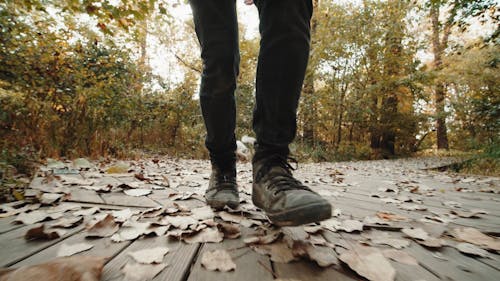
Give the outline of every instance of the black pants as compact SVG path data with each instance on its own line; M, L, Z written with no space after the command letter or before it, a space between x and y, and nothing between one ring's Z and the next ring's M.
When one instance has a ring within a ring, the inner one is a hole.
M260 21L259 29L261 37L256 79L256 100L253 117L253 128L257 138L257 149L255 157L269 153L288 155L288 146L294 139L296 132L296 113L309 55L310 35L310 21L313 9L311 0L256 0ZM196 33L201 46L201 57L203 61L203 69L200 93L200 102L207 133L205 144L209 151L212 161L222 166L234 163L234 152L236 148L235 129L236 110L234 94L239 68L239 56L238 31L235 0L190 0L194 18Z

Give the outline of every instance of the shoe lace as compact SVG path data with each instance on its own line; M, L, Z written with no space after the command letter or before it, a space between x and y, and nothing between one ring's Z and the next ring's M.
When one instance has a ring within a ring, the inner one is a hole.
M265 162L263 166L258 172L256 176L256 180L259 180L267 174L268 174L272 167L278 166L282 168L286 171L285 173L279 172L274 172L272 176L270 176L269 183L269 189L272 190L274 195L281 191L290 190L310 190L308 186L303 185L300 181L294 178L291 171L296 170L298 165L298 161L294 158L289 156L285 157L279 155L275 155ZM289 162L297 164L295 168Z
M233 176L226 173L222 173L217 174L216 179L219 184L225 184L227 183L232 184L236 184L236 178Z

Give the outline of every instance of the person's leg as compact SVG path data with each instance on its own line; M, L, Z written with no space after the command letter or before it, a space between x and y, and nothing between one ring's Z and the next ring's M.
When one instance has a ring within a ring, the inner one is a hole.
M235 152L236 148L235 129L236 110L234 94L239 68L238 30L235 0L189 0L192 9L196 33L201 47L201 56L203 63L203 69L200 90L200 104L207 132L205 144L210 154L213 171L206 197L208 203L215 208L221 208L225 205L236 206L239 202L236 186Z
M255 161L271 152L275 152L287 156L289 151L288 146L293 140L296 133L296 113L309 55L310 33L310 21L312 14L312 0L256 0L255 3L258 9L260 21L259 29L261 37L256 79L256 101L253 119L253 127L257 137L257 143Z
M287 161L289 150L288 146L294 139L296 132L296 118L297 108L309 55L310 33L310 21L312 14L312 0L254 0L259 11L261 40L256 81L256 102L254 113L253 127L257 137L256 151L252 161L254 178L253 183L252 201L258 207L264 210L272 222L280 226L297 225L320 221L331 217L331 206L327 201L294 178L291 173L293 169Z

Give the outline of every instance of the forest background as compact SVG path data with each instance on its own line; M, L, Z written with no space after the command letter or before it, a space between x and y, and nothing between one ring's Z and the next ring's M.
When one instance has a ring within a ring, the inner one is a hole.
M168 0L19 0L0 0L0 167L2 180L10 173L29 173L40 159L51 158L101 157L130 158L164 154L177 157L206 158L207 152L203 144L205 131L198 103L197 93L202 65L189 7L186 1ZM374 159L421 155L433 151L441 155L465 155L471 159L465 168L475 172L498 175L500 152L500 89L499 8L496 0L346 1L314 0L311 52L298 115L298 134L291 151L303 161L333 161L359 159ZM257 8L238 2L241 60L236 97L238 113L236 136L253 135L251 123L254 94L255 71L259 46Z

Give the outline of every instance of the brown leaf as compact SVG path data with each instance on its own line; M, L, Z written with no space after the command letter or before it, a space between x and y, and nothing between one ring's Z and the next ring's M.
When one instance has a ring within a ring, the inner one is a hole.
M114 218L116 222L124 222L128 220L133 216L139 213L139 211L132 211L131 209L127 208L126 209L120 210L116 210L111 212L111 214Z
M186 200L191 198L195 193L193 192L186 192L182 193L172 193L168 195L169 199L174 201L179 200Z
M119 230L119 225L114 222L113 216L112 216L108 214L104 219L91 223L87 226L87 233L86 237L108 237L112 235Z
M345 263L360 275L372 281L391 281L395 279L396 272L390 263L382 254L378 249L360 245L355 245L349 250L344 251L340 256L339 259Z
M190 244L197 243L217 243L222 241L224 236L224 234L220 232L219 232L217 228L204 228L204 229L194 235L184 236L181 237L183 241Z
M63 244L61 245L57 253L57 257L61 257L70 256L74 255L74 254L89 250L89 249L93 248L94 245L85 243L78 243L73 245Z
M134 222L126 221L122 226L119 232L114 234L110 239L114 242L120 242L134 240L138 238L140 236L146 233L151 224L150 222Z
M54 193L43 193L40 199L40 203L47 205L49 205L55 202L60 199L63 195L64 194Z
M380 218L389 221L407 221L408 219L408 218L388 212L377 212L376 215Z
M38 226L30 229L26 232L25 237L26 240L51 240L59 238L63 236L66 232L67 231L61 230L45 230L44 228L44 224L42 224Z
M141 264L132 262L128 262L121 270L124 274L123 281L144 281L151 280L163 270L167 265L166 263L154 264Z
M146 218L152 218L157 217L162 214L165 210L165 208L158 206L160 207L156 207L152 208L146 210L141 213L141 217Z
M53 213L49 213L46 211L39 210L35 210L28 213L22 213L17 216L15 220L15 221L20 222L24 224L32 224L40 222L45 220L49 218L52 219L57 219L63 216L62 212Z
M451 213L463 218L479 218L479 214L487 214L487 212L483 210L474 210L468 211L454 210L450 210Z
M160 263L162 262L164 257L169 251L170 250L166 247L155 247L155 248L139 250L139 251L131 252L127 253L137 262L143 264Z
M153 191L150 189L126 189L128 190L124 190L124 193L129 196L138 197L147 195L151 193Z
M235 239L241 236L241 232L239 226L234 224L226 223L222 222L217 224L218 229L224 234L224 238L233 239Z
M406 247L410 245L410 242L407 240L400 239L393 237L389 234L387 232L379 231L373 231L368 234L362 236L370 239L373 244L380 245L388 245L394 248L399 249Z
M246 217L234 214L229 213L224 211L218 212L218 216L223 220L229 222L233 222L238 223L245 227L250 227L254 225L261 225L263 224L259 221L255 220L246 218Z
M338 264L338 260L334 250L328 247L320 246L308 245L306 249L306 253L308 258L311 260L315 261L319 266L323 267L327 267L331 265Z
M342 230L349 233L355 231L363 231L363 223L359 221L355 220L343 220L341 224L337 229L340 230Z
M192 216L193 218L201 221L209 219L213 219L215 214L214 213L210 206L202 206L204 207L195 208L191 210Z
M159 223L164 225L168 224L172 225L174 227L182 229L186 229L191 226L193 225L197 225L198 224L198 220L190 216L167 216Z
M481 247L491 249L496 251L500 251L500 241L498 238L494 238L486 235L474 228L466 227L462 227L460 228L454 228L453 233L454 237L461 241L462 241L477 245Z
M429 238L429 237L428 233L421 228L405 228L401 230L403 233L409 237L414 238L412 239L425 240Z
M279 231L275 231L265 235L251 236L243 239L243 241L247 244L268 244L272 243L282 236L282 233Z
M48 226L52 227L71 228L76 226L82 223L83 221L83 217L71 217L69 218L63 217L52 223Z
M433 237L429 237L425 240L419 240L417 239L414 241L421 245L431 248L439 248L443 246L443 240L438 238Z
M58 258L51 261L36 265L21 267L1 276L1 280L16 281L34 281L43 280L72 281L78 280L81 281L99 281L101 278L102 270L107 259L103 257L80 256Z
M382 253L385 257L397 262L409 265L413 265L418 266L418 262L414 257L407 253L401 250L389 249L385 249L387 250L382 250Z
M208 270L215 271L217 270L222 272L226 272L231 271L236 269L236 264L233 262L231 257L227 251L219 249L217 250L204 252L201 258L201 265Z
M279 240L271 244L254 244L250 245L250 249L251 248L258 253L270 256L270 259L275 262L283 263L287 263L297 259L297 258L292 252L292 250L285 241Z
M473 244L467 243L460 243L455 246L455 248L458 250L463 253L477 256L484 257L486 258L491 257L487 251L483 249L482 249L477 246Z
M89 216L95 214L95 213L100 211L101 210L97 207L92 207L90 208L73 212L73 215L78 216Z

